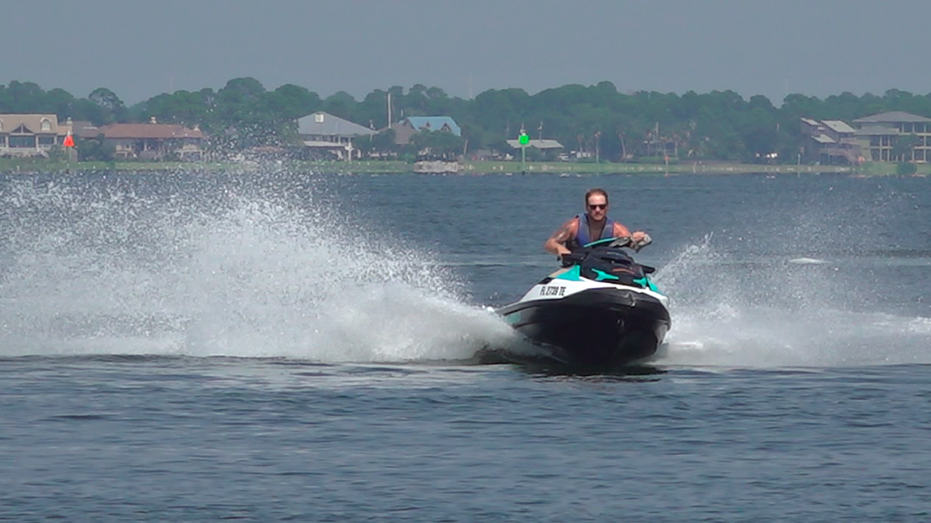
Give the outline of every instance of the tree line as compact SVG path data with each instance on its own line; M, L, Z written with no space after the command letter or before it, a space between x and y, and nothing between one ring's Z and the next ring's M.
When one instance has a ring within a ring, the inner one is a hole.
M451 116L462 128L462 138L421 136L421 145L431 143L446 150L468 154L483 149L512 152L504 140L516 138L522 129L533 138L554 139L585 157L608 161L647 161L664 155L680 159L755 162L795 162L801 145L800 118L851 120L886 111L903 111L931 118L931 94L918 95L892 88L881 96L867 93L861 96L846 92L821 99L800 94L788 94L778 107L762 94L745 99L733 90L681 94L653 92L620 93L610 81L587 86L573 84L529 94L521 88L489 89L470 99L448 96L442 89L418 84L406 89L400 86L375 90L360 100L342 91L324 98L304 87L288 83L269 91L256 78L231 79L224 87L161 94L129 107L111 90L100 87L81 99L58 87L47 92L34 83L14 81L0 87L0 113L55 113L59 119L87 120L98 126L116 122L144 122L155 116L158 122L200 127L210 138L209 148L231 150L257 146L298 144L296 119L321 110L377 130L387 128L389 97L394 121L410 116ZM358 147L369 152L388 152L394 146L389 131L357 142Z

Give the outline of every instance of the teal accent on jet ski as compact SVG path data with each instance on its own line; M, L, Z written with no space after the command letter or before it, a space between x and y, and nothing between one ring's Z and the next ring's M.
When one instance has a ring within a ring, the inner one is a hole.
M647 277L642 277L644 278L634 279L633 282L647 288L652 291L662 294L662 293L654 283Z
M581 272L580 274L581 267L577 265L563 273L553 278L554 279L558 279L572 281L581 281Z
M595 280L596 281L617 280L621 279L616 276L610 274L595 268L592 268L592 270L597 276Z
M583 244L583 248L592 248L601 245L607 245L618 239L615 237L610 237L612 238L607 238L593 241L584 245Z

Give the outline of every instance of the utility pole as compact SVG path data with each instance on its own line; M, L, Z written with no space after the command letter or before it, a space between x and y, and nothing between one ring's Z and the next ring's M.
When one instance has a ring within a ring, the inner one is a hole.
M600 163L600 140L601 132L597 130L594 134L595 158L595 162L596 164Z

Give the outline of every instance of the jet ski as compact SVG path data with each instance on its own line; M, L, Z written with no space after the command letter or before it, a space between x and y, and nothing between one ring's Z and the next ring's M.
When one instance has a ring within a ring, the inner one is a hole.
M623 249L628 248L638 251L651 242L649 236L636 243L627 237L604 239L587 244L575 251L561 257L562 268L539 281L518 301L495 310L503 319L532 343L545 351L548 357L562 364L593 366L617 366L642 360L654 354L672 325L668 308L669 300L648 277L656 269L638 263Z

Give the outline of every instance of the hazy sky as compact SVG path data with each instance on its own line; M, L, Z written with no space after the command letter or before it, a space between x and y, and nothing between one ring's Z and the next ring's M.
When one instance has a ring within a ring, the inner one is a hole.
M109 87L129 105L175 89L221 88L229 79L252 75L271 90L285 83L299 84L326 97L342 89L359 98L375 89L418 84L440 87L451 95L466 97L491 88L519 87L533 93L571 83L592 84L608 79L621 91L651 90L680 93L732 89L746 97L762 93L778 106L787 91L822 97L843 92L881 94L892 87L922 94L931 93L931 0L487 0L455 1L437 0L148 0L0 0L0 33L6 46L0 56L0 85L15 80L36 82L45 89L60 87L80 97L97 87Z

